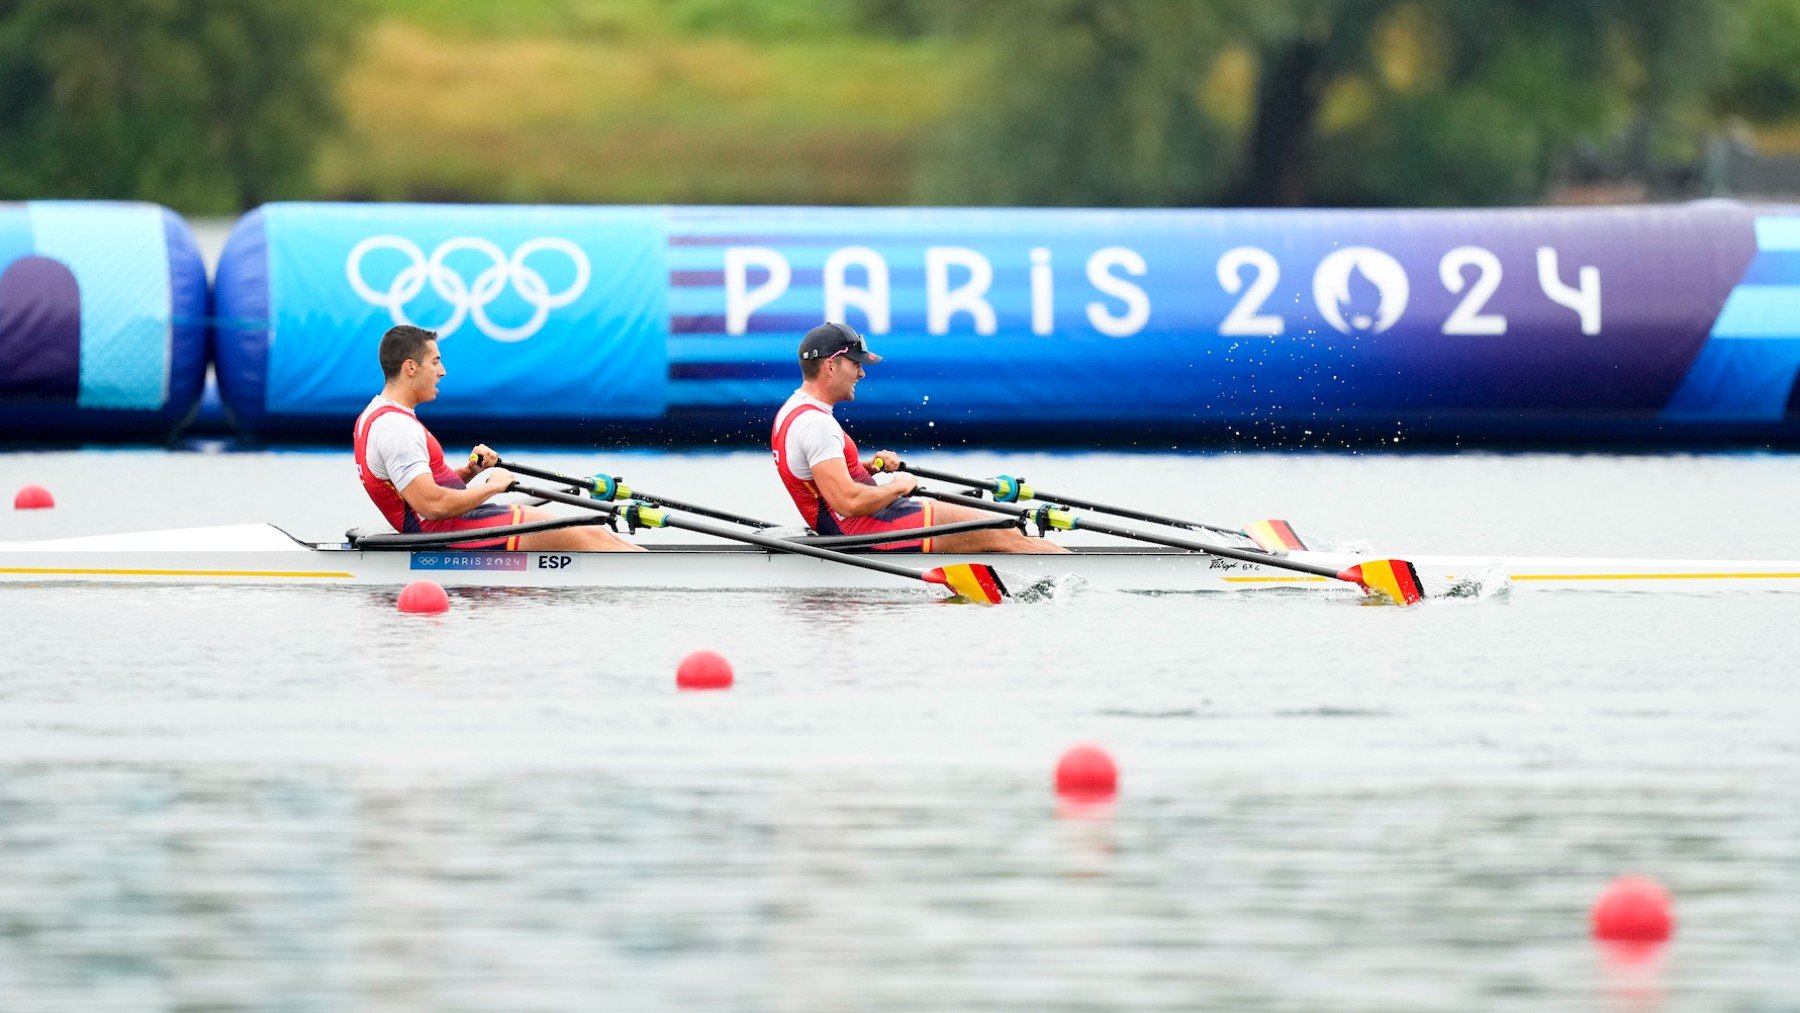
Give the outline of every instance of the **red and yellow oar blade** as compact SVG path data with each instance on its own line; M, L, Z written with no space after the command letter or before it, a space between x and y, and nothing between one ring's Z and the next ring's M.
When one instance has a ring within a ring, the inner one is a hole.
M1340 579L1356 582L1369 593L1380 595L1395 604L1412 605L1424 598L1416 568L1410 562L1394 559L1364 561L1339 573Z
M922 575L927 581L943 585L962 597L979 603L994 605L1000 604L1009 595L996 571L986 564L963 563L947 565L927 571Z
M1287 521L1278 519L1264 519L1246 525L1245 532L1258 546L1266 551L1276 551L1289 550L1303 551L1307 548Z

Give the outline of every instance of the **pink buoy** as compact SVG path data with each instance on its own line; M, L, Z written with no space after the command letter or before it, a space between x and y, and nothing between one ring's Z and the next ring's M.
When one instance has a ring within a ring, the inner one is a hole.
M20 489L15 496L14 503L15 509L46 509L54 507L55 503L52 494L42 486L34 485L27 485Z
M446 591L435 582L421 579L408 584L401 592L398 599L398 609L403 612L428 614L446 612L449 607L449 601Z
M1609 942L1654 943L1666 941L1672 934L1673 926L1672 899L1668 890L1655 880L1636 876L1622 876L1615 879L1604 889L1593 907L1591 919L1593 938Z
M1098 801L1111 798L1116 792L1118 777L1117 768L1112 758L1099 746L1083 744L1071 748L1062 755L1056 767L1055 776L1055 788L1059 795L1078 801Z
M729 688L733 684L734 676L730 663L723 656L711 651L704 650L691 653L680 662L676 675L677 687L683 690L713 690Z

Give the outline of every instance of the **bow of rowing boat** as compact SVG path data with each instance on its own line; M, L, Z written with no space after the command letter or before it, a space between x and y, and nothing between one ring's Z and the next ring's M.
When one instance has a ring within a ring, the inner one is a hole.
M43 540L0 542L0 556L16 553L157 552L263 552L274 551L306 552L316 550L317 544L301 541L275 525L267 523L242 524L120 533Z

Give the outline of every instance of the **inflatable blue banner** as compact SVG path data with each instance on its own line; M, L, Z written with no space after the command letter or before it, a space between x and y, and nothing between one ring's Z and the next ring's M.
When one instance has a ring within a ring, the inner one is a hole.
M1043 423L1331 422L1357 416L1407 421L1432 415L1505 417L1532 414L1645 420L1682 410L1674 395L1687 382L1696 387L1689 418L1771 421L1782 418L1795 360L1767 350L1757 362L1758 387L1744 386L1742 349L1694 382L1687 377L1717 315L1757 249L1751 213L1738 207L1580 211L1406 212L911 211L835 213L729 210L670 214L671 401L679 407L779 401L794 384L793 337L821 318L842 318L862 329L886 358L877 382L861 387L856 409L992 423L1037 418Z
M805 330L826 318L852 323L884 357L847 411L862 426L951 438L1001 431L1067 444L1155 429L1219 437L1246 430L1299 442L1312 430L1381 428L1466 436L1782 437L1794 433L1800 332L1800 216L1721 202L1667 207L1466 211L1154 211L754 208L462 208L272 204L241 225L220 266L218 363L227 406L255 431L338 435L379 385L374 342L394 322L439 328L449 373L430 418L562 439L568 423L654 419L690 438L753 434L799 381L794 349Z
M196 407L205 371L206 274L187 225L169 210L149 204L94 202L31 202L0 205L0 431L6 441L76 438L162 439L170 435Z
M381 334L398 323L435 329L449 377L429 410L433 419L452 423L526 417L552 435L564 420L660 417L665 407L665 321L660 214L647 209L513 208L279 204L266 207L239 224L220 263L218 374L227 405L253 431L266 418L279 430L287 420L343 431L383 384L376 353Z

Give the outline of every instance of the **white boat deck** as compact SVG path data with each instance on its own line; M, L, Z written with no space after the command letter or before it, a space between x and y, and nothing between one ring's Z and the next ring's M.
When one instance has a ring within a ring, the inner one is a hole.
M35 552L70 553L114 552L121 553L154 552L270 552L291 551L303 553L313 551L311 546L296 539L274 525L266 523L244 524L120 533L28 541L0 542L0 554Z

